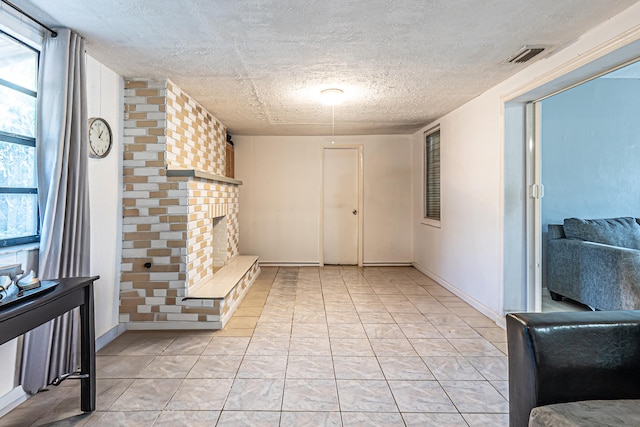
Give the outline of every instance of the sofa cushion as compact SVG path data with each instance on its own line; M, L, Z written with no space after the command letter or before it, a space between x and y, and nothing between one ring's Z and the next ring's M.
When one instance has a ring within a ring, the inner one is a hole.
M552 404L533 408L530 415L528 427L541 427L545 426L560 427L582 427L609 426L613 427L624 426L640 426L640 400L597 400Z
M567 238L571 239L575 239L634 249L640 249L640 225L633 217L619 217L621 218L601 219L588 219L568 218L564 220L564 232Z

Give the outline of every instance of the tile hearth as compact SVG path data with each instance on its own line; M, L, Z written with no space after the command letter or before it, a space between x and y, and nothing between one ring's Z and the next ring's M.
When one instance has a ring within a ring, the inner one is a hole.
M353 267L301 268L262 267L262 272L223 331L128 331L98 353L98 410L92 414L80 413L78 384L69 382L36 395L0 420L2 426L295 426L301 425L344 426L508 426L506 332L463 301L413 268L397 267L360 269Z

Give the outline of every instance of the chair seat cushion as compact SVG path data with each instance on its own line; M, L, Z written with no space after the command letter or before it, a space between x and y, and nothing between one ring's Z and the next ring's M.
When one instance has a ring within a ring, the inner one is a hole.
M556 427L600 427L609 426L613 427L624 426L640 426L640 400L631 399L627 400L595 400L553 404L533 408L529 420L529 427L551 426Z

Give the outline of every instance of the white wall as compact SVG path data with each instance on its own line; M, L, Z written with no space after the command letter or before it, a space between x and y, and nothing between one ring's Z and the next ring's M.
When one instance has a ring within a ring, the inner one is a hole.
M311 136L234 136L236 177L245 183L240 188L240 252L260 256L261 262L318 264L319 260L321 169L321 147L330 141L329 137ZM388 135L384 136L346 136L333 138L337 144L364 144L364 210L364 246L363 251L364 263L411 263L411 137L406 135Z
M525 283L504 283L504 251L507 246L504 241L504 225L520 221L522 210L506 211L504 193L509 183L504 183L504 102L522 95L537 96L547 95L554 89L565 87L581 78L577 74L596 73L613 65L614 61L622 62L640 54L640 49L631 44L639 39L640 4L636 4L622 13L588 32L566 48L537 62L439 120L441 127L442 185L442 228L435 228L421 224L422 196L422 169L421 160L424 129L413 135L414 170L413 174L414 190L413 253L416 266L498 321L503 318L503 286L523 287ZM510 277L525 277L512 272ZM524 171L524 165L519 165L520 170ZM521 248L521 241L515 244Z
M91 57L86 55L88 117L104 117L111 127L114 140L112 149L107 157L100 159L89 159L91 250L91 274L100 276L94 287L96 338L118 326L119 283L120 273L120 257L122 237L122 155L121 126L123 115L123 79L118 75Z

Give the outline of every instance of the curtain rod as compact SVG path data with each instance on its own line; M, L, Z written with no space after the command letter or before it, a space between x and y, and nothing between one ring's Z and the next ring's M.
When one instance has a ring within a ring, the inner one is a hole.
M57 37L57 32L37 19L30 15L26 12L17 6L10 2L6 0L1 0L1 1L28 18L39 25L41 27L47 30L52 34L50 35L54 38Z

